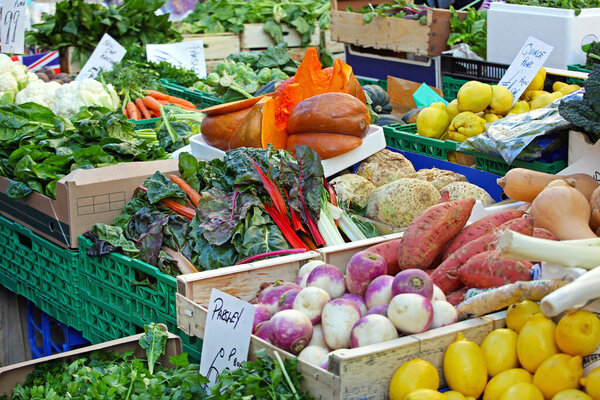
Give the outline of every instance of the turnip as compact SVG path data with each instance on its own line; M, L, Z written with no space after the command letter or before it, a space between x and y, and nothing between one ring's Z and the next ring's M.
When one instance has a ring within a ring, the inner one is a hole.
M374 314L372 315L364 316L355 323L351 331L350 338L350 346L354 348L382 342L398 338L398 333L393 323L387 318L381 315Z
M433 293L433 284L431 279L425 271L412 268L414 269L407 269L400 272L394 277L392 284L392 296L405 293L413 293L421 295L425 297L429 300L431 300Z
M313 269L319 265L325 264L324 263L324 262L320 260L313 260L315 261L310 261L305 264L299 269L298 273L298 277L296 281L296 284L303 288L306 287L306 281L308 277L308 276Z
M291 289L296 288L300 288L299 286L293 283L281 281L277 281L260 292L258 296L257 303L267 306L272 316L277 310L278 303L280 298L282 294Z
M269 340L274 345L292 353L297 354L308 345L312 336L312 332L313 328L309 318L298 310L288 309L276 313L269 322L270 326Z
M324 363L324 361L328 361L329 354L329 350L325 348L313 345L309 345L300 352L297 359L316 366L321 367Z
M270 342L269 337L271 329L270 322L270 320L268 320L258 324L254 333L254 335L268 342Z
M389 305L387 304L380 304L382 305L377 305L368 310L366 314L365 315L379 314L385 317L387 317L387 313Z
M423 332L429 329L433 319L433 310L431 302L423 296L415 293L402 293L393 297L388 308L388 317L400 332L408 334Z
M326 304L323 309L322 316L322 324L325 341L328 347L332 349L348 348L350 343L350 334L352 326L361 318L360 308L354 302L348 299L335 299Z
M258 325L263 322L267 321L271 318L271 314L266 306L262 304L256 304L255 307L254 321L253 322L252 332L255 333Z
M314 268L308 275L306 285L308 287L318 287L328 292L328 293L332 299L338 298L345 293L346 286L342 272L335 266L328 264L322 264Z
M309 341L309 346L317 346L321 347L328 348L324 338L322 326L321 324L317 324L313 326L313 333L310 343Z
M433 315L433 319L430 328L436 328L448 325L455 323L458 320L456 308L451 304L445 301L439 301L435 300L437 301L432 301Z
M380 255L366 251L362 251L353 255L349 261L346 270L346 285L348 292L364 296L368 286L376 277L386 274L387 270L386 261Z
M361 316L364 316L368 310L367 307L365 300L362 296L355 294L349 293L347 293L343 295L339 298L343 298L348 299L354 302L359 308L361 312Z
M277 312L280 311L293 308L294 299L295 299L297 295L302 289L300 288L292 288L294 289L289 289L289 290L282 294L278 302L277 311Z
M293 305L293 309L300 311L308 317L311 321L314 324L318 323L321 319L322 310L326 303L328 303L331 299L328 293L324 290L318 287L305 287L296 296Z
M446 297L444 293L438 286L434 284L433 286L433 290L432 301L438 300L441 301L446 301Z
M387 275L381 275L376 278L369 284L365 293L365 298L367 306L370 310L373 307L378 305L389 304L393 296L391 290L392 284L394 277Z

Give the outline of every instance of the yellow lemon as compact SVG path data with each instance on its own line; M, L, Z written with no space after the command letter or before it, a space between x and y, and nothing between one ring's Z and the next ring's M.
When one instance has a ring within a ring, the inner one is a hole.
M424 388L437 390L439 386L439 376L437 371L433 365L426 361L421 359L416 359L404 363L394 374L390 382L389 395L390 400L404 400L407 395L417 389Z
M473 342L465 339L462 333L458 333L455 341L446 350L444 356L443 369L447 384L451 390L457 391L466 396L472 396L477 398L482 394L487 382L487 371L486 360L480 347Z
M514 330L503 328L505 329L497 329L488 334L481 344L481 348L485 357L489 377L492 377L505 370L519 367L517 355L517 341L518 335Z
M507 327L513 330L518 333L529 317L535 313L541 313L540 306L536 303L530 300L524 300L520 302L512 305L508 309L506 313L506 323Z
M570 93L576 90L580 89L580 86L572 84L560 88L559 91L563 93L565 95Z
M447 399L448 400L465 400L465 398L462 393L455 391L449 391L443 393Z
M594 400L594 399L585 393L579 390L573 389L568 389L558 393L554 396L553 396L551 400Z
M513 368L504 371L493 377L486 386L483 397L483 400L498 400L504 391L516 383L532 383L532 375L527 371L520 368Z
M541 392L536 386L530 383L518 383L513 385L505 391L503 393L500 398L500 400L544 400L543 394Z
M556 99L555 96L550 93L545 93L539 96L538 96L530 102L530 109L533 110L546 107L547 106Z
M447 400L447 398L441 393L435 390L422 388L413 391L405 397L405 400Z
M500 114L504 115L509 111L512 105L513 99L512 92L503 86L497 85L492 86L492 98L489 106L492 113L496 114Z
M499 116L493 113L485 113L483 117L488 123L496 121L502 118Z
M457 93L458 107L458 111L469 111L475 113L485 110L490 104L492 100L492 94L493 96L492 88L489 84L485 84L480 82L471 81L463 85Z
M533 373L543 361L554 354L558 353L558 349L554 339L555 335L556 325L549 319L540 313L536 313L528 319L519 332L517 340L517 353L520 364L525 369Z
M557 345L562 352L572 355L578 355L585 356L595 351L600 344L600 320L594 313L584 310L579 310L563 316L557 325L555 336Z
M542 90L544 87L545 80L546 76L546 72L545 68L542 67L537 73L533 80L532 81L525 90Z
M595 400L600 400L600 367L598 367L591 371L590 371L586 377L580 379L580 384L584 387L587 394L591 396Z
M563 82L557 81L553 83L552 88L553 92L560 91L560 89L566 86L568 86L568 84Z
M442 136L447 129L451 121L445 109L445 107L442 102L442 107L437 106L435 103L419 112L416 122L417 132L418 135L432 138L438 138Z
M450 120L453 120L455 116L459 114L460 111L458 109L458 100L454 99L447 105L446 110L449 116Z
M556 99L563 97L565 95L561 92L559 91L555 91L551 93L554 97Z
M530 111L530 109L529 105L526 101L522 100L518 101L517 101L508 114L508 115L515 114L520 114L525 113Z
M466 111L460 113L453 119L448 128L449 135L450 139L461 142L464 141L470 137L477 136L485 131L486 120L471 112Z
M579 386L579 379L583 376L582 357L578 355L573 357L566 354L556 354L543 361L537 369L533 378L533 382L542 392L546 399L550 399L559 392L568 389L577 389Z

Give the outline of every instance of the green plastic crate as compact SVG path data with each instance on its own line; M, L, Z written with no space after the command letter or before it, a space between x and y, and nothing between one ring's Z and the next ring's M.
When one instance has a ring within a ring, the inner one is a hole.
M33 233L28 229L19 224L0 216L0 271L2 278L6 277L6 282L2 279L3 284L14 292L27 298L43 311L63 323L76 329L80 330L80 304L78 284L79 272L79 254L62 248Z
M459 79L448 76L442 76L442 86L443 98L447 101L451 102L453 100L457 98L457 94L460 89L468 80Z
M129 121L133 122L135 126L134 128L135 130L142 129L154 129L156 123L160 118L156 117L158 118L153 118L142 120L136 120L130 119Z
M125 337L136 334L136 327L132 321L131 317L128 313L118 309L100 300L89 295L83 290L81 296L83 311L82 315L84 326L82 331L84 337L94 344Z
M444 141L416 135L416 124L397 124L393 125L384 126L384 133L387 145L394 148L420 154L439 159L448 160L448 152L456 151L459 144L458 142L448 140ZM459 152L475 157L475 168L499 175L503 175L509 170L516 167L529 169L554 174L567 167L566 159L553 162L531 161L526 161L516 160L509 166L501 157L497 157L470 151Z
M370 85L377 85L381 87L386 90L387 90L387 81L385 80L381 80L369 78L361 77L356 77L358 81L361 86Z
M216 97L215 96L199 90L190 89L165 79L161 79L160 81L170 95L182 98L191 102L202 108L218 105L224 103L223 99Z
M591 70L586 68L587 67L583 64L572 64L567 66L567 69L570 71L589 73L591 72ZM568 84L576 84L582 86L583 86L584 80L577 78L567 78L566 80Z

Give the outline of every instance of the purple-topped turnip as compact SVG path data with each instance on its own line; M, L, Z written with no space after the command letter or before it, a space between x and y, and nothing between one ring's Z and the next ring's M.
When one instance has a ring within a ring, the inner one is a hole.
M432 301L433 313L433 318L432 323L430 328L436 328L452 324L457 322L458 318L456 309L453 305L445 301L439 301L435 300L437 301Z
M277 312L280 311L293 308L293 304L295 299L297 295L302 289L300 288L292 288L294 289L289 289L289 290L282 294L278 302Z
M399 331L406 334L411 334L423 332L430 328L433 318L433 310L431 302L425 297L421 295L413 293L403 293L397 295L392 299L388 308L388 317Z
M325 348L317 346L309 345L301 351L297 359L316 366L321 367L328 359L329 354L329 350Z
M398 333L393 323L387 318L381 315L374 314L365 316L358 320L354 325L351 331L350 338L350 346L354 348L382 342L398 338Z
M267 306L272 316L277 310L278 303L280 298L282 294L291 289L297 288L300 289L300 287L294 283L287 282L281 281L276 281L271 285L261 291L257 299L257 303Z
M269 322L270 326L269 340L273 345L297 355L303 349L308 345L312 336L313 326L308 317L298 310L288 309L276 313Z
M305 287L297 294L293 304L293 308L302 312L311 320L311 323L316 324L321 320L322 309L331 299L328 293L324 290L318 287Z
M323 333L322 325L319 323L320 324L315 324L313 327L313 333L310 343L309 341L309 346L319 346L324 348L328 348L328 347L325 341Z
M430 300L434 301L438 300L439 301L446 301L446 297L444 293L438 286L434 284L433 287L433 292L432 299Z
M332 299L338 298L345 293L346 286L342 272L335 266L328 264L322 264L314 268L308 275L306 285L308 287L318 287L328 292L328 293Z
M365 300L362 296L355 294L349 293L343 294L340 298L348 299L354 302L359 308L361 312L361 316L364 316L368 310L367 307Z
M386 274L387 270L386 261L380 255L366 251L360 251L352 256L348 263L346 270L346 285L348 292L364 296L368 286L376 277Z
M325 264L323 261L319 260L314 260L308 262L301 267L300 268L298 273L298 277L296 281L296 284L303 288L306 287L306 281L311 271L319 265Z
M254 333L254 335L268 342L270 342L269 336L270 334L271 329L270 320L269 320L258 324Z
M390 275L381 275L376 278L369 284L365 293L365 300L368 308L370 309L373 307L378 305L389 304L392 298L392 284L394 277Z
M433 284L431 279L425 271L418 269L407 269L398 273L394 278L392 285L392 296L395 296L399 294L410 293L418 294L423 296L429 300L431 300L433 293Z
M381 315L385 317L387 317L387 313L389 305L387 304L381 304L373 307L369 309L365 315L369 315L376 314Z
M335 349L348 348L350 344L350 334L352 326L361 318L360 308L354 302L348 299L335 299L326 304L322 313L322 324L325 341L329 348L335 350Z
M263 322L267 321L271 318L271 314L266 306L262 304L256 304L255 307L254 321L253 322L252 332L255 333L258 325Z

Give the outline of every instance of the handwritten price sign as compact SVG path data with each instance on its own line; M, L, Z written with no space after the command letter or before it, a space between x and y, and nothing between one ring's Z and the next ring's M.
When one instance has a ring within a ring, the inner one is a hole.
M21 54L24 52L24 37L25 23L27 18L26 11L26 0L4 0L2 16L0 27L1 43L0 43L2 52L6 53Z
M208 378L210 387L216 383L218 375L225 369L238 369L247 358L255 310L254 306L216 289L212 289L206 322L200 367L200 373Z
M77 81L83 80L89 78L96 78L100 71L111 71L114 64L120 62L126 53L126 49L122 46L108 34L104 34L100 41L78 75L75 79Z
M147 57L148 61L157 62L167 62L177 67L193 70L199 78L206 78L206 69L203 40L197 40L171 44L147 44L146 49Z

